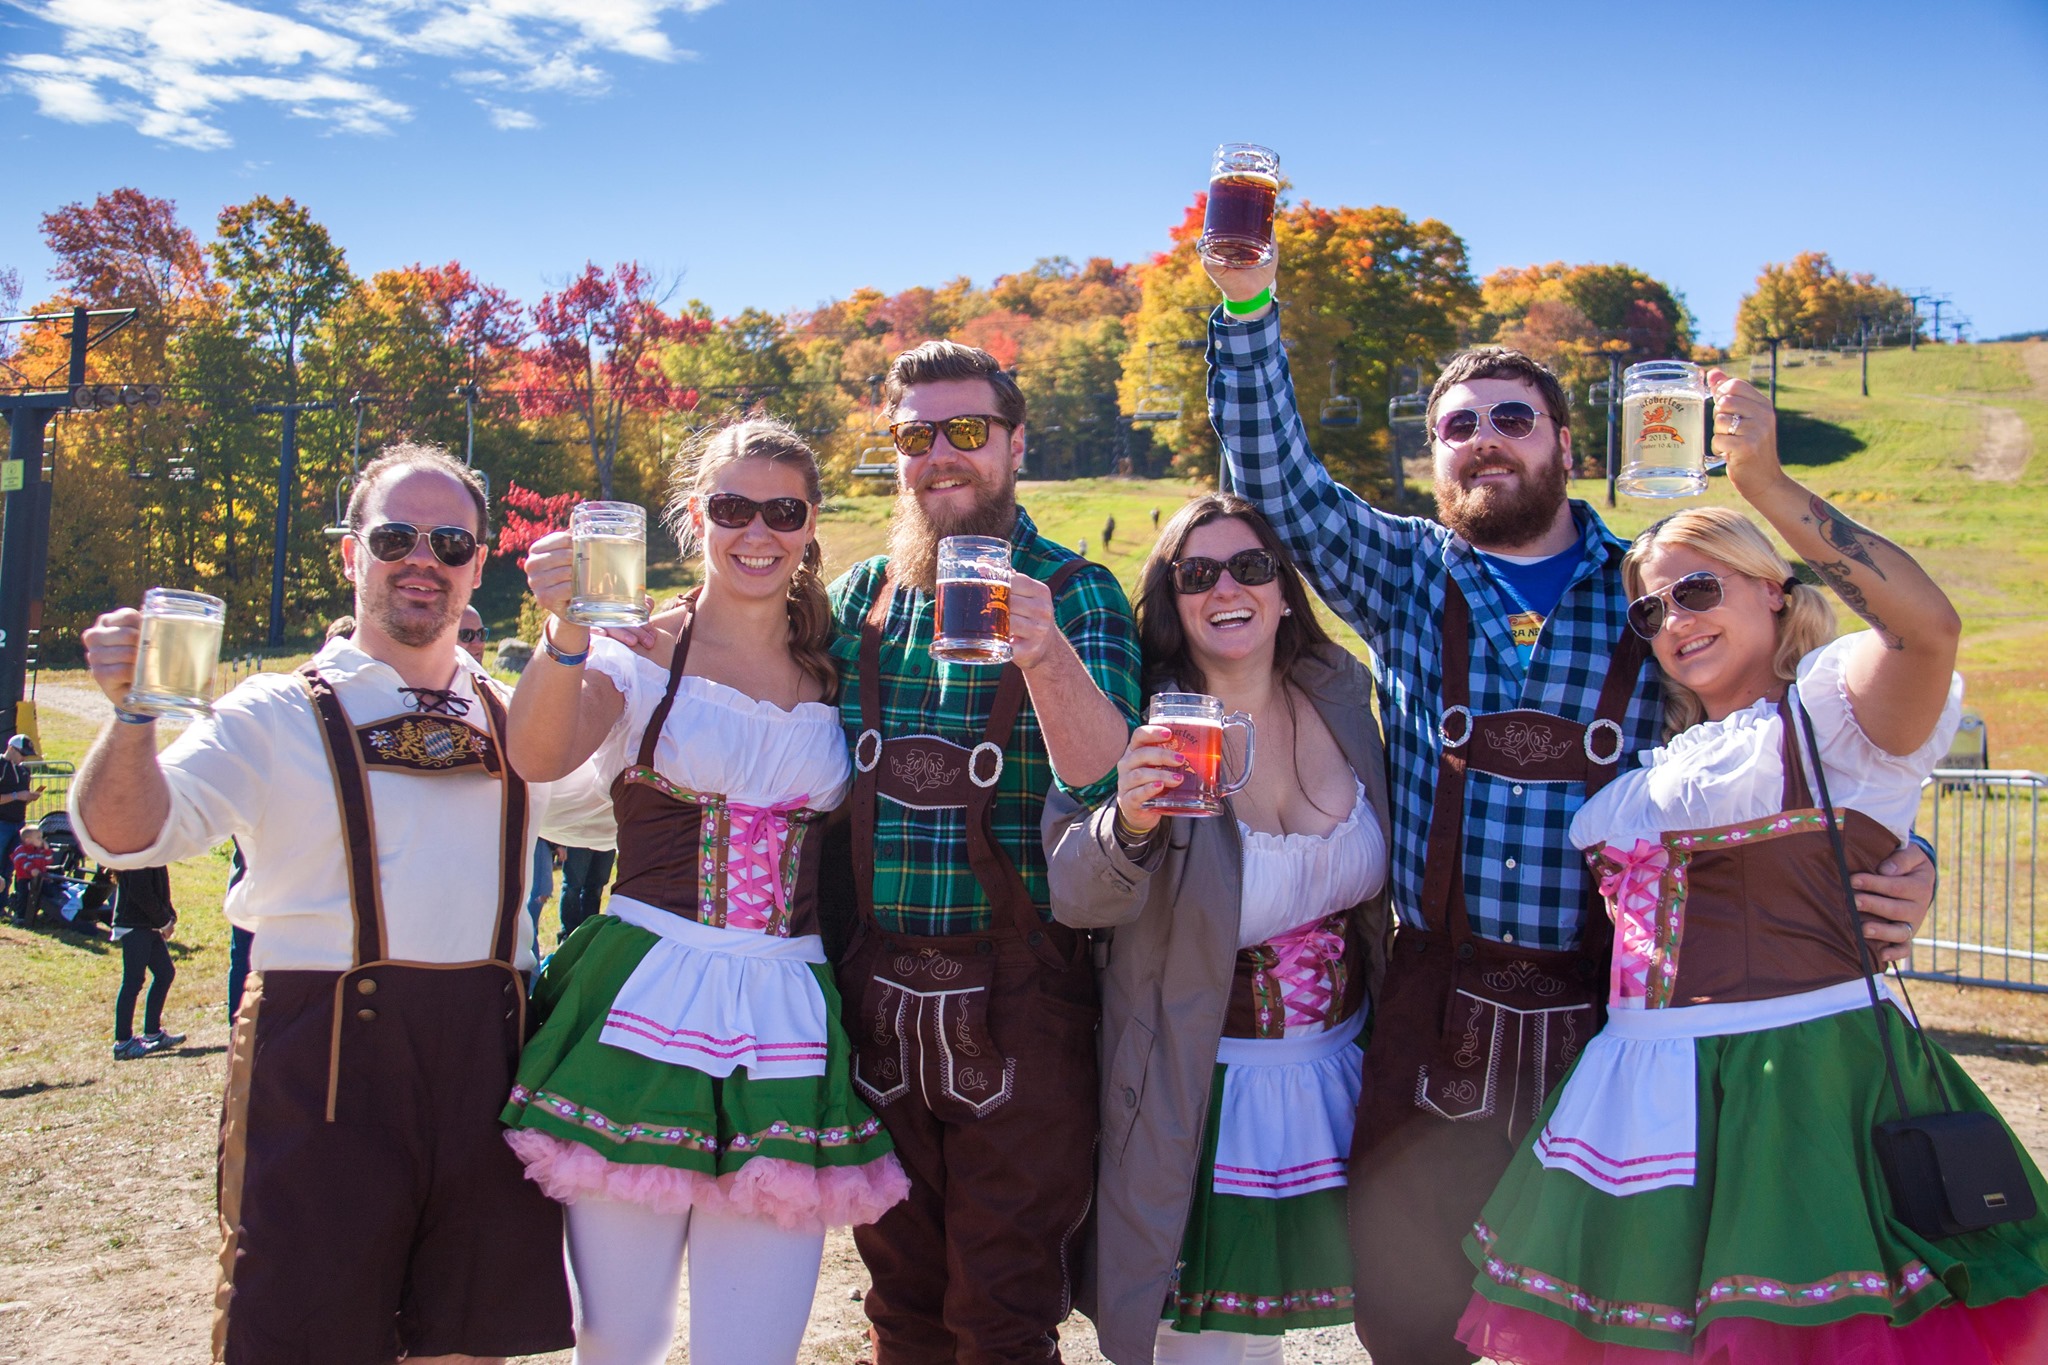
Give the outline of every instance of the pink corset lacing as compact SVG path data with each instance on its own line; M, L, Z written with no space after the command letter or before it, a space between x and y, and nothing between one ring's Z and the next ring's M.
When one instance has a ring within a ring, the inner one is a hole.
M1346 944L1342 933L1330 928L1331 918L1307 923L1271 939L1266 945L1275 951L1277 959L1272 973L1280 982L1286 1027L1328 1022L1334 1003L1325 966L1341 959Z
M757 931L765 930L777 914L788 907L781 869L789 831L788 815L807 806L808 794L771 805L757 806L736 802L727 802L728 838L726 866L727 898L725 924L730 928Z
M1656 914L1663 875L1670 865L1669 851L1661 844L1639 839L1631 850L1623 851L1609 844L1600 851L1603 858L1615 866L1600 877L1599 888L1608 903L1616 931L1610 982L1610 1003L1641 1007L1647 1002L1648 977L1655 955ZM1674 964L1666 964L1667 975Z

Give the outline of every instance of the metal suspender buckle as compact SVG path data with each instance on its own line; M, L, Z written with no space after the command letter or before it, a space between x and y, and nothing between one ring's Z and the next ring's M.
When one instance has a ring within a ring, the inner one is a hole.
M1583 743L1584 752L1590 761L1603 766L1610 766L1618 762L1625 746L1625 737L1621 727L1616 721L1606 718L1599 718L1590 723L1584 732ZM1612 750L1604 756L1596 750L1594 738L1604 730L1612 733Z
M1465 705L1453 705L1445 710L1439 724L1439 735L1442 742L1447 748L1460 748L1468 742L1474 729L1473 713ZM1462 727L1454 737L1451 730L1451 724L1454 719L1462 720Z
M854 764L861 773L871 772L879 763L883 748L883 740L878 730L871 728L862 731L856 740L853 751ZM872 741L872 749L867 748Z
M1001 747L991 741L983 740L970 752L967 768L969 778L975 785L984 788L993 787L999 779L1004 767L1004 757ZM994 768L985 779L979 774L979 763L985 754L994 759Z

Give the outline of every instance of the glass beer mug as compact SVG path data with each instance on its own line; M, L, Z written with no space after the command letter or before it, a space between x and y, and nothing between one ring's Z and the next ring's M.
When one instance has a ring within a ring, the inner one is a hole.
M1265 265L1275 257L1274 220L1279 184L1278 155L1266 147L1245 143L1226 143L1218 147L1213 160L1203 230L1197 247L1203 258L1228 269L1250 269Z
M1009 600L1012 569L1009 541L986 536L953 536L942 539L938 551L937 584L937 620L930 652L934 660L975 665L1004 664L1011 659Z
M180 715L196 717L210 715L214 680L224 628L225 604L221 598L196 592L153 587L144 593L133 683L121 706L127 711L157 716Z
M646 510L634 503L594 501L577 504L572 510L570 524L573 549L573 584L567 619L575 623L599 626L643 625L650 619L646 599Z
M1710 451L1708 409L1711 394L1700 367L1684 361L1664 360L1634 364L1623 373L1623 467L1617 479L1618 491L1639 498L1661 499L1695 496L1706 491L1707 471L1725 462Z
M1146 723L1170 728L1172 748L1187 763L1187 770L1175 784L1144 803L1146 809L1174 815L1209 818L1221 814L1223 799L1241 790L1251 775L1255 740L1254 722L1242 711L1224 715L1220 699L1207 694L1159 693L1150 700ZM1223 730L1235 724L1245 731L1244 770L1234 783L1222 783Z

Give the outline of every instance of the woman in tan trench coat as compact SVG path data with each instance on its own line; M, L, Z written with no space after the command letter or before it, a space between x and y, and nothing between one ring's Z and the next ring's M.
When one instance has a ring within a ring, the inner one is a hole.
M1096 1234L1081 1300L1116 1364L1278 1360L1284 1330L1351 1321L1351 1282L1343 1187L1370 998L1382 973L1390 925L1384 893L1388 843L1383 749L1364 668L1323 634L1292 560L1265 520L1241 498L1212 494L1191 502L1166 527L1141 573L1138 614L1150 692L1207 692L1257 722L1256 756L1248 782L1216 818L1162 817L1144 805L1183 775L1163 727L1140 726L1119 766L1119 797L1092 812L1055 793L1044 816L1055 916L1074 927L1115 929L1102 987L1102 1117Z

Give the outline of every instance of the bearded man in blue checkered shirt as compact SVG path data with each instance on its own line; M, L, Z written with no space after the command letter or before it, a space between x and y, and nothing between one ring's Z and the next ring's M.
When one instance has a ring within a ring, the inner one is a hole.
M1210 411L1234 485L1269 516L1327 602L1370 646L1390 765L1394 836L1392 888L1400 926L1375 1017L1350 1179L1358 1335L1376 1359L1410 1365L1473 1360L1453 1335L1474 1280L1461 1244L1537 1109L1601 1018L1610 932L1597 890L1566 834L1586 794L1663 738L1660 687L1645 646L1628 632L1620 563L1625 548L1588 504L1566 497L1572 456L1568 400L1557 379L1532 357L1486 346L1454 356L1435 383L1428 405L1437 517L1402 517L1377 509L1332 479L1307 444L1272 298L1278 261L1251 271L1207 267L1226 301L1210 318ZM1932 900L1933 868L1911 845L1857 882L1868 938L1898 957Z

